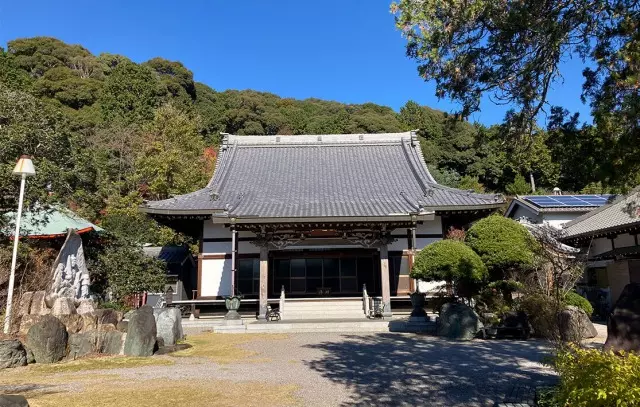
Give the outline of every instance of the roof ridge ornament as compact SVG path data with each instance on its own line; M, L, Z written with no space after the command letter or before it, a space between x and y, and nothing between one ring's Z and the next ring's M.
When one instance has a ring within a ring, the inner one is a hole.
M415 129L410 131L410 137L411 145L412 147L416 147L418 144L418 138L417 133L419 130L420 129Z
M229 144L229 139L230 133L220 132L220 134L222 137L222 139L221 150L225 150L228 149L230 142Z

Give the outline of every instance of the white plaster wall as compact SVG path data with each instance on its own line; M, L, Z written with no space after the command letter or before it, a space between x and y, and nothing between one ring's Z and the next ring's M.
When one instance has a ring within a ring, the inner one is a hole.
M243 241L239 241L238 244L238 253L247 254L255 254L260 252L260 248L252 243L251 242Z
M416 234L442 234L442 221L440 216L435 216L433 220L429 221L425 221L421 224L418 224L416 228Z
M398 251L407 250L408 248L407 233L407 229L396 229L391 232L392 236L393 234L397 240L388 245L388 251Z
M214 254L227 253L231 253L232 249L231 242L203 242L203 254Z
M203 238L231 238L231 233L230 229L226 228L220 224L214 224L211 220L207 220L203 222Z
M592 241L589 253L590 258L591 257L611 250L612 248L610 239L606 238L597 238Z
M441 238L417 238L416 241L416 250L420 250L425 247L432 243L443 239Z
M607 271L609 282L611 297L612 305L616 303L625 286L630 283L629 263L626 259L622 261L618 261L612 264L607 267Z
M519 204L517 204L516 208L512 211L510 217L515 220L518 220L523 217L527 218L530 222L535 223L539 223L540 221L539 216L535 214L532 210Z
M615 238L614 244L615 243L616 248L632 246L635 246L635 240L634 236L627 233L619 235Z
M542 222L559 229L564 224L584 214L584 212L574 213L576 212L565 212L561 213L541 213Z
M223 296L230 295L231 281L231 259L202 259L202 270L200 296L208 297Z

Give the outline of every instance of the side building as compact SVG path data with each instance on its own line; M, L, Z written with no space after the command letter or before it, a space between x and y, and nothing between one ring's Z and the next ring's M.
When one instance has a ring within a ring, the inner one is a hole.
M525 220L533 224L550 226L559 230L565 224L605 204L616 197L612 195L533 195L517 196L511 201L504 216L517 220Z
M594 210L564 225L561 238L563 242L575 247L579 247L588 254L587 269L583 278L579 283L578 289L593 303L597 306L603 305L610 307L616 302L625 285L631 282L640 282L640 248L638 235L640 231L640 188L637 188L628 195L619 197L612 202Z
M145 203L140 209L175 229L199 236L200 244L197 271L197 299L216 299L236 293L258 300L258 317L264 319L269 299L279 297L283 288L287 298L360 297L365 284L369 294L381 297L386 315L391 315L391 299L396 296L404 296L416 289L416 282L408 277L416 250L442 238L450 227L461 227L503 206L505 201L501 195L481 194L444 187L435 182L426 165L415 132L385 134L270 136L242 136L226 135L220 148L216 169L209 184L201 190L165 200Z

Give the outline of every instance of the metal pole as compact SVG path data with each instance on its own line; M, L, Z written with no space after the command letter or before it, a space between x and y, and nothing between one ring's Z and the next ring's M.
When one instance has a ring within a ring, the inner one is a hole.
M12 260L10 276L7 297L7 302L4 325L4 334L9 334L11 325L12 303L15 279L15 271L17 259L17 252L20 233L19 235L25 185L26 174L22 174L19 199L18 210L16 218L16 227L14 236L14 240Z

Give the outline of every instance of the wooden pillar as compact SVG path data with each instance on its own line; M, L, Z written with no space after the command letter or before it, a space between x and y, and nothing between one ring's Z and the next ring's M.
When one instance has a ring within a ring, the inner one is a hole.
M409 272L410 274L413 266L416 250L416 227L414 223L414 226L408 229L408 237L409 235L408 244L408 251L409 249L408 262ZM416 292L418 287L416 279L410 278L410 292Z
M237 236L237 231L233 227L231 231L232 235L232 251L231 256L232 254L231 263L231 296L234 296L236 294L236 290L235 283L236 285L237 262L238 247Z
M262 320L266 320L267 305L268 289L268 248L266 245L260 247L260 283L259 302L258 319Z
M380 247L380 254L381 268L380 266L381 276L382 300L384 307L384 311L383 315L386 317L392 316L390 298L390 289L389 268L388 251L388 247L386 243L383 243Z

